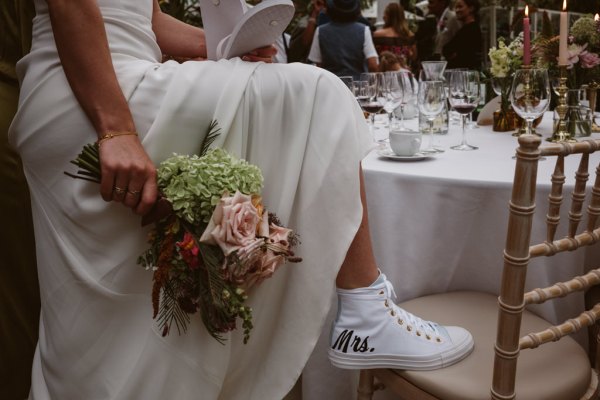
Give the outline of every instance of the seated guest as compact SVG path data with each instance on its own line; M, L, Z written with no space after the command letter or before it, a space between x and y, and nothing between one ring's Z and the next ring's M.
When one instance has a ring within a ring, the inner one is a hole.
M481 70L482 56L482 35L479 20L479 14L480 4L478 0L457 0L455 4L455 10L457 18L462 23L462 27L452 39L443 47L443 55L448 62L447 69L458 68L467 68L477 70Z
M407 67L401 63L403 62L393 53L389 51L382 51L379 57L379 72L383 72L398 71L402 69Z
M360 5L359 0L327 0L327 13L332 22L317 27L308 58L310 61L338 76L352 76L357 80L363 72L374 72L378 71L377 53L374 47L369 27L357 22L360 15Z
M391 52L403 60L406 65L410 65L416 58L416 50L415 37L414 33L410 31L405 16L404 8L396 3L389 3L385 9L383 17L384 23L383 28L376 31L373 35L373 41L377 51L380 55L385 51Z

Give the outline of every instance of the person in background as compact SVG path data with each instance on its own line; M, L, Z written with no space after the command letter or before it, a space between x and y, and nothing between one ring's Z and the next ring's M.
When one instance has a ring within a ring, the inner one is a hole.
M331 21L317 28L308 57L310 61L338 76L352 76L357 80L362 72L378 72L377 53L374 46L369 27L356 21L360 15L360 4L358 0L327 0L327 13Z
M385 9L383 17L384 23L384 27L373 33L373 41L378 54L380 54L385 51L389 51L395 54L398 58L402 59L405 65L411 65L416 58L416 52L415 35L409 28L405 15L404 7L396 3L389 3Z
M428 0L428 13L434 15L436 19L436 33L435 42L433 50L433 59L440 59L442 52L444 46L453 38L460 28L460 23L455 14L450 8L450 0Z
M13 149L9 147L7 134L10 123L17 109L19 88L15 68L16 62L29 51L31 40L31 24L34 13L32 1L13 0L0 3L0 189L0 247L1 251L0 272L0 399L11 400L23 400L28 396L31 379L31 366L38 336L38 323L40 311L39 289L37 279L34 235L33 230L30 197L20 158Z
M288 62L308 62L307 57L310 50L317 25L317 19L325 10L325 0L312 0L309 8L310 12L305 16L300 19L297 26L292 33L289 43L288 56Z
M398 71L402 69L406 69L405 65L403 66L400 58L393 53L389 51L383 51L379 56L379 72L383 72Z
M479 13L480 5L479 0L457 0L455 4L455 13L462 26L456 34L443 48L443 55L448 62L447 69L458 68L467 68L477 70L481 70L482 58L482 34L479 22Z

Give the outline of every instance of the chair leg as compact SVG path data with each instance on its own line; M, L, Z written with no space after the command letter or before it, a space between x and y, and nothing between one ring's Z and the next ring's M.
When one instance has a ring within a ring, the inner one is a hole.
M359 382L357 390L357 400L372 400L374 389L374 376L371 370L361 370L359 377Z

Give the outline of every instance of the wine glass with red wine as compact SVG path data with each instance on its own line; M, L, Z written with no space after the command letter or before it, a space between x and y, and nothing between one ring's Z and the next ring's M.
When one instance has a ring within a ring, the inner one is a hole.
M471 113L478 105L480 98L480 93L479 72L471 70L464 71L460 70L452 72L450 79L449 90L449 102L452 108L461 115L462 139L460 144L450 147L455 150L475 150L479 148L467 143L466 130L467 119Z

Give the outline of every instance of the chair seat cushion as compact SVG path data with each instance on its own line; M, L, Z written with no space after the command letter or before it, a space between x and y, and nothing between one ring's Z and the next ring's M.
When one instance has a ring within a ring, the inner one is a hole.
M458 325L466 328L474 335L475 347L473 353L457 364L443 369L431 371L393 371L418 387L443 400L481 400L490 398L498 308L496 296L482 293L462 291L422 297L400 304L400 306L424 319L432 320L444 325ZM569 336L559 341L543 345L536 349L527 349L520 352L517 367L516 388L517 400L559 400L580 399L587 389L590 381L591 369L587 354L581 346ZM522 334L545 329L552 324L525 310L521 330Z

